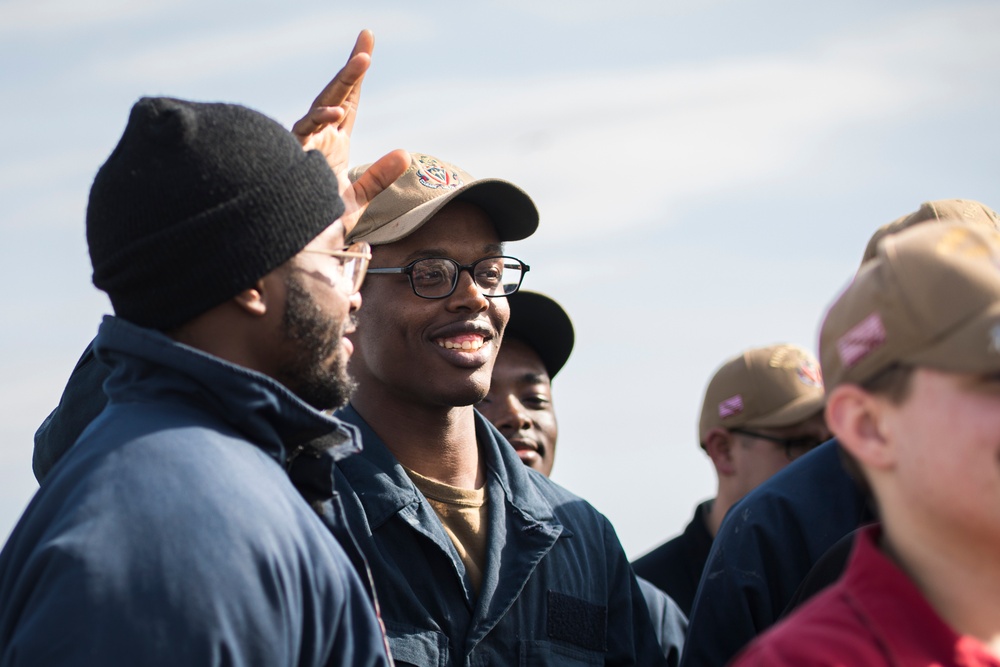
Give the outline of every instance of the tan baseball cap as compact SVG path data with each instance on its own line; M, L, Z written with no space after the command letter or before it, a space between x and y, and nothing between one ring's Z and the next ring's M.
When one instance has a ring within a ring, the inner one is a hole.
M472 203L483 209L495 224L501 241L513 241L529 237L538 227L539 214L531 198L517 186L507 181L492 178L476 179L461 168L429 155L421 153L411 153L411 165L396 182L374 198L347 239L349 243L366 241L373 245L384 245L404 238L418 229L449 202L458 199ZM353 183L371 164L366 164L349 170L349 178Z
M880 227L873 235L869 241L862 260L862 265L875 257L878 243L887 236L923 222L953 222L983 226L1000 231L1000 216L990 208L977 201L961 199L947 199L927 202L923 203L917 211L899 218Z
M819 364L813 355L800 347L788 343L750 349L728 360L716 372L706 389L699 425L699 442L704 445L708 432L717 426L728 429L747 427L784 427L798 424L818 413L824 406L823 380Z
M1000 234L984 226L950 223L918 226L889 236L882 241L873 260L863 266L851 283L830 308L821 329L820 352L827 391L843 383L863 383L894 364L901 363L957 373L985 373L1000 370Z

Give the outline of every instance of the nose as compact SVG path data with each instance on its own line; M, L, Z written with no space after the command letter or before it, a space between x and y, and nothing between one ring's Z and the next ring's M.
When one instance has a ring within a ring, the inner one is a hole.
M359 291L352 294L349 299L349 313L353 313L358 311L361 306L362 302L362 297Z
M458 271L457 282L454 292L448 299L449 306L454 309L467 309L475 311L487 310L490 301L483 295L482 291L473 278L471 269Z
M528 430L531 426L531 420L522 403L514 395L509 395L506 399L501 402L501 412L496 425L498 429L505 433L515 433L522 430Z

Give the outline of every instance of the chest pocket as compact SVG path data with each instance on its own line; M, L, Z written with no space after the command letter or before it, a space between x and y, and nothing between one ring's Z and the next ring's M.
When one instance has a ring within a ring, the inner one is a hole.
M448 661L448 639L443 633L432 631L416 631L400 634L388 628L389 632L388 640L391 654L396 665L417 665L421 667L444 667Z
M546 633L550 640L526 640L521 643L520 664L524 666L560 665L569 666L604 665L606 645L607 608L561 592L549 590L546 597Z

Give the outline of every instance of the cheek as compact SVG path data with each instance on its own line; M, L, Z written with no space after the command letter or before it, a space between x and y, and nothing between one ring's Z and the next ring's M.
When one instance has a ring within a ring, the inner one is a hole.
M506 298L490 299L491 310L490 308L490 317L494 327L501 335L501 340L510 316L509 304L507 302Z
M769 449L761 448L761 451L756 451L750 464L752 471L751 478L754 486L759 485L784 468L789 462L786 455L783 450L779 448Z
M553 441L557 438L558 432L558 428L554 413L545 409L544 411L536 411L533 416L535 422L539 431L550 440Z
M362 345L367 341L374 343L390 337L390 332L398 331L401 310L400 306L387 289L379 289L385 286L380 282L370 286L366 285L362 292L362 304L356 314L357 330L356 336ZM381 278L386 276L377 276Z
M934 414L935 419L915 420L909 425L905 438L900 440L900 453L897 457L900 479L914 480L914 485L925 489L924 493L935 493L939 487L942 495L951 496L956 488L964 488L974 495L971 487L997 475L1000 452L1000 420L991 418L984 420L961 410L961 406L955 406L950 410L937 410L925 414Z
M356 330L349 336L356 349L352 358L352 364L362 364L368 368L374 369L384 362L389 360L398 344L394 344L393 340L398 338L398 334L393 335L394 325L386 312L376 307L368 307L364 301L362 307L356 315Z
M499 412L496 406L495 399L485 401L475 406L478 411L489 421L492 423L497 423L499 416ZM489 399L493 398L488 395L487 398Z

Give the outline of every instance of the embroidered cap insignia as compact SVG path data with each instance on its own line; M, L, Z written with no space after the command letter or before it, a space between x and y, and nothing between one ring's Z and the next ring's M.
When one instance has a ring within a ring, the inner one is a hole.
M453 189L463 186L464 182L460 176L447 165L429 156L416 156L417 169L416 174L418 181L422 186L435 189Z
M819 366L811 360L805 358L796 370L798 379L804 384L808 386L819 387L823 386L822 374Z

